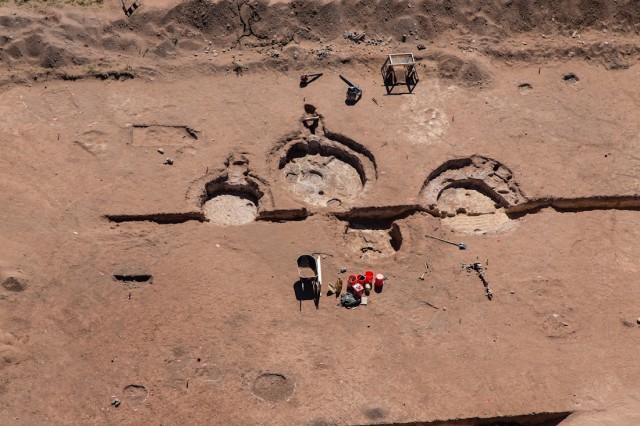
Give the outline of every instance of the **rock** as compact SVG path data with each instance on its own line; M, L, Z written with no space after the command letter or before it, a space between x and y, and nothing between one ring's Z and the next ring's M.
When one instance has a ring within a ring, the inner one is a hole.
M417 45L417 49L420 50L425 50L426 48L427 47L422 44L418 44L420 45Z
M172 158L168 157L167 158L164 163L166 165L173 165L174 162Z
M640 318L636 318L638 319L636 321L639 326L640 324Z
M162 148L158 148L157 151L158 153L163 154L164 154L164 149Z
M121 402L118 398L114 398L111 403L111 405L115 406L116 408L120 406Z

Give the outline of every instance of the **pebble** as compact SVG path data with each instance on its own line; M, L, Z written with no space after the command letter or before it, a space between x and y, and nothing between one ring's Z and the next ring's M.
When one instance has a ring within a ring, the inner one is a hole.
M162 148L158 148L157 151L158 153L162 154L164 153L164 149Z
M639 326L640 324L640 318L636 318L638 319L636 321Z
M174 162L172 158L168 157L165 161L164 164L169 165L173 165Z

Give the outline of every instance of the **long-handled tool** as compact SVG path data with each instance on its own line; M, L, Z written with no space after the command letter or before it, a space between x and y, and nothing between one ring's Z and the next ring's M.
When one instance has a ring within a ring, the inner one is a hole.
M346 77L340 73L339 77L349 86L347 92L347 101L352 103L356 103L362 96L362 89L358 86L352 82Z
M318 73L302 74L300 77L300 87L304 87L317 79L324 74L321 72L316 72Z
M426 234L424 235L429 238L430 238L449 244L456 246L461 250L466 250L467 246L465 243L457 243L449 241L436 237Z

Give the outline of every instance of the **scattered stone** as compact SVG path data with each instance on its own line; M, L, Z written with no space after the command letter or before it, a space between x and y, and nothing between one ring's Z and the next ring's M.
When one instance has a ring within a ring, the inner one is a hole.
M340 273L344 273L347 272L347 268L340 268ZM639 318L639 322L640 324L640 320Z
M164 149L162 148L158 148L157 151L158 153L163 154L164 154Z
M115 406L117 408L119 407L121 403L120 399L116 398L113 398L112 403L111 401L111 405Z
M639 326L640 324L640 318L636 318L638 319L636 321Z
M354 32L348 33L350 32L345 32L344 34L344 38L352 41L358 44L364 41L366 35L365 32Z
M425 50L426 48L427 47L422 44L418 44L420 45L417 45L417 49L420 50Z
M172 158L168 157L167 158L163 164L168 165L173 165L174 162Z
M319 50L315 52L315 55L318 60L321 60L330 57L333 51L332 46L327 46L323 49Z

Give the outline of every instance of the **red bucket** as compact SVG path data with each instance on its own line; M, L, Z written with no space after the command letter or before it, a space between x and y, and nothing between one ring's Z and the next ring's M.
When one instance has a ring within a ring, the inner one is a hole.
M357 280L356 276L354 275L350 275L348 278L348 286L351 287L355 284L356 284Z
M359 274L357 277L357 282L363 286L363 289L366 283L366 279L365 275Z
M367 284L371 284L373 283L374 273L371 271L366 271L365 274L365 279L366 279L365 283Z

